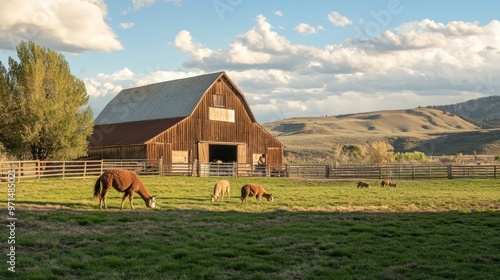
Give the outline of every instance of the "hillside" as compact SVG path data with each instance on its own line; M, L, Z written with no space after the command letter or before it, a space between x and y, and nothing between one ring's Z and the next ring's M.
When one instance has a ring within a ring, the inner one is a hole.
M465 102L450 105L430 106L428 107L461 115L467 117L476 119L491 118L500 118L500 96L490 96L469 100Z
M460 103L450 105L432 106L428 107L460 115L464 117L469 118L471 122L484 128L500 128L500 96L489 96L487 97L479 98Z
M422 151L428 155L453 155L458 153L471 154L475 152L479 154L500 154L500 130L482 130L475 125L452 113L430 108L417 108L408 110L390 110L326 117L295 118L262 124L269 132L286 145L287 155L302 159L307 158L328 158L328 153L334 145L356 145L365 144L375 141L382 141L389 142L394 147L396 152Z

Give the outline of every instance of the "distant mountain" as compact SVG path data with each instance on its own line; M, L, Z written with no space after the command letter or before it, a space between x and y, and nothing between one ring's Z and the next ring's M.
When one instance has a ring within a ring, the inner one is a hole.
M483 128L500 128L500 96L490 96L471 100L464 102L451 105L431 106L427 107L441 110L462 116L471 122Z
M262 124L266 129L286 146L287 157L303 161L327 160L334 145L363 145L375 141L382 141L390 143L397 152L421 151L428 155L454 155L460 153L470 155L474 153L495 155L500 154L500 129L482 129L457 114L432 108L417 108L406 110L388 110L336 116L293 118Z

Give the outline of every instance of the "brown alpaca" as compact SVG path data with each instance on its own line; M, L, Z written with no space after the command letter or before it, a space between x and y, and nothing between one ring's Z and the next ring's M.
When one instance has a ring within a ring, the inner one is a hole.
M268 194L260 185L254 184L245 184L241 189L241 197L242 203L248 204L247 198L250 196L256 196L257 201L260 205L261 201L262 196L266 197L269 202L273 202L274 200L273 196L272 194Z
M100 210L103 206L107 209L106 199L109 189L112 187L119 192L124 192L121 204L121 209L123 209L124 201L128 195L129 198L131 209L134 209L133 204L133 198L134 192L137 192L145 202L147 207L155 208L156 196L157 195L151 196L137 174L134 172L122 169L111 169L104 172L96 181L94 189L94 199L100 199ZM102 184L102 192L101 189L101 182Z
M220 196L222 202L223 200L224 194L228 193L227 194L230 199L230 183L226 180L219 180L214 186L213 196L211 193L211 201L213 202L219 198Z
M383 180L381 183L381 187L390 186L391 182L390 180Z
M359 181L357 184L357 188L370 188L370 185L369 184L362 181Z
M389 186L392 187L396 188L397 187L397 183L390 183Z

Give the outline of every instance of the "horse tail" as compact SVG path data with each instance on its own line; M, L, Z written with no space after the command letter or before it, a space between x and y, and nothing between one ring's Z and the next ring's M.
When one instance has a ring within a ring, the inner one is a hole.
M94 188L94 197L95 199L99 199L100 197L101 181L102 174L96 181Z

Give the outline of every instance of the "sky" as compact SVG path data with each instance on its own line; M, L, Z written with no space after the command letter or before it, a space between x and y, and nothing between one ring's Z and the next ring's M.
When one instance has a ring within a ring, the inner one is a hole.
M68 62L74 75L84 81L90 98L89 104L96 116L121 89L214 72L225 71L244 95L258 121L262 123L297 117L329 116L381 110L411 109L420 106L453 104L481 97L500 94L500 1L361 0L345 1L307 0L45 0L26 0L22 1L0 0L0 60L6 66L9 57L18 58L14 48L23 40L30 40L43 47L62 53Z

